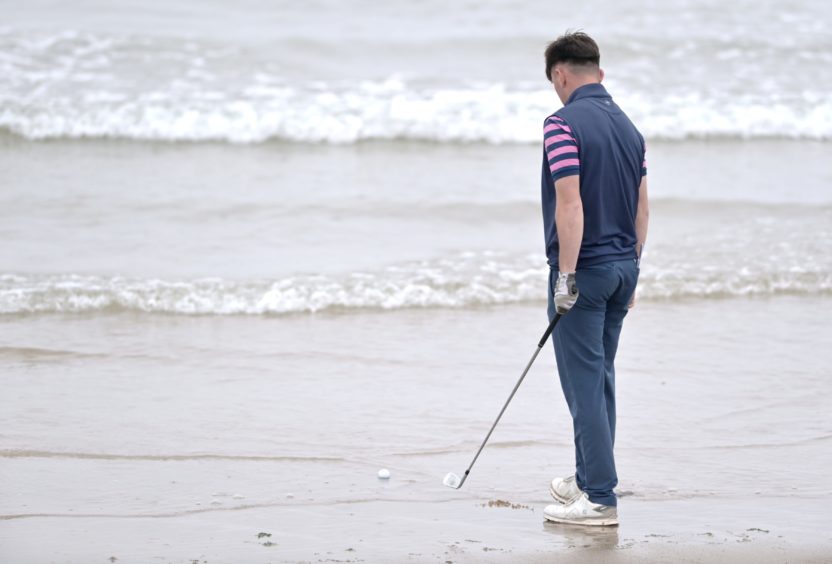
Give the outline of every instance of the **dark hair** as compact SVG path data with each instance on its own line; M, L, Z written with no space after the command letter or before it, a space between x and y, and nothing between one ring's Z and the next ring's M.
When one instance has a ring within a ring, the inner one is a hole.
M582 31L567 32L548 45L545 51L546 75L547 80L551 81L551 70L557 63L567 63L572 65L597 68L600 63L600 53L597 43L589 36Z

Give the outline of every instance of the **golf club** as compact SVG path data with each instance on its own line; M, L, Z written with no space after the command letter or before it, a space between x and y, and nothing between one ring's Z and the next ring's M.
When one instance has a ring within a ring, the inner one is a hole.
M455 489L460 489L467 478L472 468L502 416L545 343L554 329L562 314L556 314L549 324L526 367L504 405L474 457L462 478L452 472L448 473L443 480L443 484L448 487Z

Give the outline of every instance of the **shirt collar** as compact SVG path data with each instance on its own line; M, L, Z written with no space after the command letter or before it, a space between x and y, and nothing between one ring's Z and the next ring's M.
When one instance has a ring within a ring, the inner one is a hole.
M598 97L610 97L610 96L603 85L599 83L591 83L581 86L572 92L566 103L566 105L572 102L583 98Z

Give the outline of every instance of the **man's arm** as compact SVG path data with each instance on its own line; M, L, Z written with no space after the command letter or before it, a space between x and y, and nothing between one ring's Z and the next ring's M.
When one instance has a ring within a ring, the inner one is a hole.
M647 177L643 175L639 188L639 200L635 224L637 240L636 249L637 254L640 260L647 236L649 219L649 207L647 189Z
M544 122L544 142L549 166L555 188L556 198L555 219L559 244L559 273L554 294L554 300L557 313L561 315L565 314L577 303L579 291L575 283L575 272L583 235L584 220L579 181L580 176L580 159L578 145L571 128L561 117L553 115Z
M637 237L636 250L639 263L642 255L648 232L649 214L649 207L647 189L647 176L642 176L641 182L639 188L639 200L635 224ZM635 291L629 303L627 308L633 308L635 304Z
M559 270L563 273L575 273L577 262L583 235L584 223L584 217L579 185L579 175L571 175L559 179L555 182L556 198L556 207L555 216L559 245Z

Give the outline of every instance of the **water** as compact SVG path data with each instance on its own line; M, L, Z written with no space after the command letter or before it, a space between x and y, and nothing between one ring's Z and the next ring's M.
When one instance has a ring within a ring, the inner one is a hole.
M593 3L564 7L539 2L423 3L315 2L299 8L289 3L241 2L231 7L201 4L192 11L188 2L142 4L115 10L105 3L86 1L70 12L55 2L30 2L9 8L17 25L0 29L0 128L29 139L96 137L156 140L215 140L248 143L271 139L342 143L370 139L409 139L445 142L533 143L539 140L541 118L557 108L543 76L542 49L554 34L592 22L591 30L602 46L609 89L648 137L661 139L766 137L827 140L832 136L832 77L826 69L832 60L829 4L818 0L788 10L779 2L740 2L727 11L718 2L675 2Z
M363 308L450 307L539 302L545 298L546 263L543 254L537 181L539 153L532 147L448 146L407 143L312 147L275 144L230 148L224 145L139 145L101 142L28 144L10 139L0 161L9 174L0 209L7 236L20 244L0 248L0 309L3 313L125 311L191 314L275 314ZM650 175L654 222L638 294L645 300L790 294L811 296L832 294L832 256L828 244L832 222L832 197L828 191L829 170L824 163L826 143L750 142L655 144ZM795 160L804 160L800 192L791 189ZM774 165L759 171L750 163L778 154ZM49 168L38 168L42 158L50 162Z
M832 424L821 404L829 392L828 312L832 298L832 152L832 35L829 3L685 2L569 5L515 2L415 2L198 3L181 0L166 3L32 2L1 7L8 16L0 29L0 244L0 379L7 398L0 411L0 548L21 561L46 559L31 539L48 529L72 561L110 557L112 548L73 523L78 515L123 541L138 559L195 557L160 545L168 520L189 533L182 545L200 551L200 527L212 526L253 562L264 557L232 534L228 509L252 529L280 522L284 557L309 560L319 547L370 539L382 515L397 523L421 519L410 548L481 533L516 550L574 546L574 537L539 534L539 512L516 513L508 530L482 506L499 497L535 508L545 503L545 482L572 467L571 430L547 345L463 490L442 488L442 475L464 470L545 326L546 265L539 205L541 121L559 106L541 70L545 43L566 28L583 27L599 41L609 89L647 138L652 217L636 308L627 320L618 361L620 491L634 523L621 536L654 538L659 528L641 512L670 507L668 537L684 544L706 542L695 516L717 511L707 526L722 532L761 527L780 533L787 547L831 540L819 529L794 530L806 514L800 500L830 501L826 480ZM312 541L305 528L324 515L353 524ZM382 535L369 553L404 558L397 540ZM389 483L375 478L381 467L392 469Z

